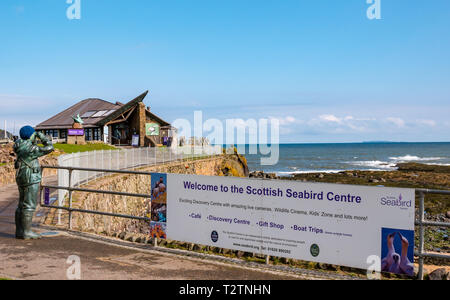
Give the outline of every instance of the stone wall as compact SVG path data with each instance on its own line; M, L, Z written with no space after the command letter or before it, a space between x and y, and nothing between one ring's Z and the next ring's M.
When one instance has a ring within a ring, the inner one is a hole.
M16 171L14 167L14 161L16 157L13 150L13 144L11 143L7 145L0 146L0 187L10 184L15 184L15 179ZM57 164L57 155L59 155L59 152L55 152L57 153L41 158L40 161L41 165L45 165L56 166ZM57 171L55 170L45 169L43 176L49 176L56 175Z
M218 157L184 162L174 162L156 166L141 168L138 171L185 174L192 174L208 176L229 176L248 177L247 165L243 164L242 157L235 155L223 155ZM150 217L149 212L149 199L142 198L107 195L82 193L77 192L73 194L73 204L74 208L138 216L145 216ZM105 216L87 214L73 213L73 229L80 231L111 235L123 232L149 235L149 226L148 222ZM91 182L83 188L133 193L144 194L148 195L151 193L150 176L146 175L112 175ZM52 210L44 220L45 225L56 225L56 211ZM63 226L67 226L67 213L63 213Z

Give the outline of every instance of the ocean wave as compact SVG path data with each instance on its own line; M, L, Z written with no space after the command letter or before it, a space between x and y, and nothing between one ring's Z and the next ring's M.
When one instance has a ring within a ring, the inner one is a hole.
M395 170L396 168L396 163L381 161L375 160L373 161L361 161L349 162L351 165L369 168L373 168L387 170Z
M284 176L288 176L298 174L304 174L323 173L337 173L347 171L349 170L303 170L301 171L286 171L272 172L274 173L278 176L282 177Z
M380 171L386 171L386 169L380 169L372 168L368 169L364 168L365 169L352 169L332 170L310 170L296 171L290 172L286 171L270 172L271 173L275 173L277 176L282 177L292 176L298 174L317 174L322 173L335 174L343 172L362 171L375 171L373 172ZM391 169L396 171L396 168Z
M443 159L442 157L421 157L410 155L404 155L406 156L394 157L390 157L389 159L397 161L435 161Z

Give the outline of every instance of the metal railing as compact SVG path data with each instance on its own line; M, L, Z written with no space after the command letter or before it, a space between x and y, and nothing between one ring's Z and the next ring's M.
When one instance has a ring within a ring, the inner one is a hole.
M70 177L72 188L104 176L110 170L131 170L139 167L150 166L172 162L190 160L201 158L211 157L222 153L222 146L184 146L186 147L162 148L142 148L94 151L85 152L62 155L58 157L58 166L72 168L72 171L78 171L83 168L84 172L74 172ZM69 178L67 169L60 169L58 172L58 185L62 187L69 187ZM62 200L67 196L68 190L60 189L58 192L59 206L62 206Z
M76 187L72 186L72 177L73 171L96 172L104 174L109 173L129 175L142 175L151 176L153 172L146 172L122 170L114 170L72 167L52 166L42 166L42 169L51 169L64 170L68 171L69 177L68 182L68 186L63 186L41 185L41 207L50 208L68 211L69 215L68 226L69 230L72 230L72 218L73 212L92 214L130 219L145 221L150 222L151 218L122 214L118 214L98 211L73 208L72 197L73 192L82 192L133 197L151 199L151 195L122 192L88 189ZM425 194L431 194L450 195L450 191L446 190L415 189L416 193L419 197L419 219L415 220L415 225L419 226L419 242L418 251L413 252L419 259L418 280L424 280L424 257L446 259L450 259L450 254L442 254L425 252L425 246L424 231L425 227L433 226L444 227L450 227L450 223L446 222L433 222L425 219ZM43 197L44 193L42 192L45 188L50 189L64 190L68 192L68 197L69 203L68 207L62 205L56 206L43 203Z
M425 194L431 194L450 195L450 191L438 190L420 189L416 189L416 193L418 193L419 197L419 218L415 221L415 225L419 226L419 244L418 251L415 252L415 254L419 259L419 269L418 276L419 280L423 280L424 276L424 271L423 273L424 265L424 257L447 259L448 261L450 258L450 254L429 253L424 250L425 242L424 238L425 233L424 231L425 227L433 226L436 227L450 227L450 223L446 222L437 222L427 221L425 218Z
M151 176L151 172L128 171L124 170L107 170L103 169L81 168L54 166L42 166L42 169L49 169L64 170L68 171L69 176L68 181L69 182L68 186L63 186L41 185L41 190L40 203L41 207L51 208L55 209L68 211L69 214L68 225L69 230L72 230L72 222L73 212L85 213L130 219L141 220L151 222L150 218L137 216L96 211L73 208L73 192L81 192L111 195L125 196L141 198L151 199L151 195L146 194L142 194L112 191L98 190L74 187L72 183L73 171L97 172L113 174L138 175L144 175ZM63 190L68 192L68 200L69 202L68 207L64 206L64 202L60 200L57 206L44 203L43 198L44 196L43 189L50 189ZM60 221L60 217L58 217L58 224Z

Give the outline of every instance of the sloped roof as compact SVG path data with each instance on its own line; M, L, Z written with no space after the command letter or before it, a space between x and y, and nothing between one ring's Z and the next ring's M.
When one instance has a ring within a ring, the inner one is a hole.
M36 130L49 129L57 129L72 128L73 122L72 116L76 116L79 114L82 118L84 122L83 127L87 128L92 127L100 127L115 119L138 103L143 101L149 92L147 91L125 104L117 102L115 104L99 99L94 99L92 98L84 100L76 104L62 112L36 126ZM100 117L92 117L84 118L83 115L91 111L114 111ZM146 109L146 112L148 116L157 121L163 126L169 126L170 124Z
M60 113L45 121L37 125L35 129L71 128L73 124L72 116L80 115L81 116L87 112L92 111L105 111L116 110L122 107L116 104L111 103L100 99L91 98L82 101L76 104ZM98 122L104 118L104 116L100 117L92 118L83 118L84 123L83 126L86 127L93 127Z
M96 122L96 125L101 126L103 126L109 122L117 118L122 114L131 108L135 105L140 102L143 102L144 98L148 95L148 91L147 91L137 97L126 104L122 105L121 107L111 114L101 119Z

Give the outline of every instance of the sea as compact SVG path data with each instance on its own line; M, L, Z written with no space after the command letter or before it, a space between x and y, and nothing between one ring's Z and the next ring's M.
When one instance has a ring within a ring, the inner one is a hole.
M396 170L396 164L401 163L414 162L432 165L450 166L450 142L444 143L350 143L328 144L279 144L279 159L277 164L273 165L261 165L261 154L249 154L248 145L246 146L245 155L247 159L250 171L263 171L269 173L275 173L279 176L289 176L302 173L335 173L348 170L362 170L383 171Z

